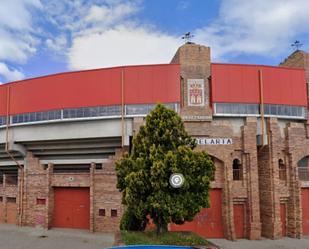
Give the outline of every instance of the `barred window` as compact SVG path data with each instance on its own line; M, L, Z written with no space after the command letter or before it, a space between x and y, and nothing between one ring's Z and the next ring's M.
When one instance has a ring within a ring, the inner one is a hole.
M286 181L287 179L287 175L286 166L283 161L284 160L280 159L278 160L279 174L279 179L282 181Z
M243 174L242 165L239 159L234 159L233 162L233 179L234 181L238 181L243 179Z
M302 181L309 181L309 171L308 160L308 156L307 156L303 158L298 162L298 170L299 180Z

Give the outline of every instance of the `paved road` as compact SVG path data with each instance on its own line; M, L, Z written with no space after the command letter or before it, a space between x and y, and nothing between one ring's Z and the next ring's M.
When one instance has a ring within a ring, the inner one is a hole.
M100 233L92 233L88 231L81 230L61 229L57 229L47 230L25 227L17 227L12 225L0 224L0 249L102 249L106 247L112 246L114 242L114 234Z
M300 239L285 238L277 240L264 239L253 241L248 240L244 240L230 241L222 239L210 239L210 241L217 245L222 249L309 249L309 237L304 237L306 238Z

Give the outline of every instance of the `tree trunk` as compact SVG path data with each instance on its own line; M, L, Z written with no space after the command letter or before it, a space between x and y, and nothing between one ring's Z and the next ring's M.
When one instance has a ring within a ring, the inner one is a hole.
M167 232L167 225L162 217L159 217L159 219L157 227L157 235L163 234L163 233Z

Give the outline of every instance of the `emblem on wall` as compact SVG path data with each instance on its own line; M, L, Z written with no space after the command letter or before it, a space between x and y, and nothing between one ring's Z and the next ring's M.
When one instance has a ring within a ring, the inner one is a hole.
M188 92L188 106L203 106L205 105L204 92L204 79L189 79L187 80Z

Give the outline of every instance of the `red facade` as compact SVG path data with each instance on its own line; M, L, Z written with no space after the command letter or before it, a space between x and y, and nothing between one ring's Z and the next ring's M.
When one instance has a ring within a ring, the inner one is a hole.
M7 105L9 101L9 115L23 113L45 111L57 109L98 106L121 105L123 92L124 104L176 103L180 103L180 69L178 64L166 64L164 65L130 66L64 73L15 82L0 86L0 116L7 115ZM211 100L215 103L260 103L260 84L259 71L262 72L264 103L269 104L275 104L301 106L307 106L307 99L305 73L304 69L297 69L278 67L251 65L225 64L211 64Z
M212 101L215 103L260 103L260 89L259 70L261 71L263 86L264 103L269 104L275 104L301 106L307 106L306 82L304 69L300 69L277 67L253 65L223 64L211 64L212 83L211 87L212 91Z
M8 84L0 86L0 116L6 115L7 103L7 91L9 87L10 114L14 114L43 111L66 108L72 108L94 106L99 106L120 105L122 102L122 91L123 93L124 104L170 103L176 103L180 102L180 86L179 65L171 64L165 65L132 66L73 72L59 74L36 78Z

